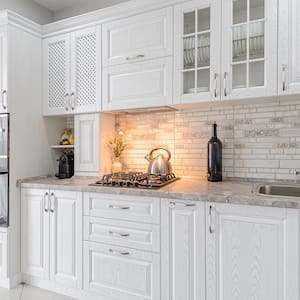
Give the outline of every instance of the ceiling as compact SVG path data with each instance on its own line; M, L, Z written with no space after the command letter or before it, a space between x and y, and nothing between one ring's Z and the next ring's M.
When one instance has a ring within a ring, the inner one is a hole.
M56 12L62 10L78 5L88 2L87 0L33 0L33 1L46 8L54 12Z

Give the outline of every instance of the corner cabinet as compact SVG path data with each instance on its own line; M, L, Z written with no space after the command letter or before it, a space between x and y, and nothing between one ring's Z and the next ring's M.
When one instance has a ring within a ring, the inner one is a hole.
M278 80L279 93L280 95L293 94L300 94L300 22L299 18L300 12L300 2L297 0L286 0L284 1L279 1L279 37L278 50L279 60L278 71Z
M162 199L162 234L161 238L162 248L161 260L162 276L162 295L161 299L166 300L192 300L205 299L205 202L197 202Z
M44 74L43 78L44 90L44 115L57 115L75 113L80 113L100 111L101 107L101 26L95 26L86 29L45 39L43 43Z
M42 189L23 189L21 193L22 217L22 271L28 279L35 278L54 283L59 285L76 289L82 287L82 194L77 192L44 190Z
M220 1L208 0L199 2L194 0L175 6L175 28L174 83L175 103L188 103L215 100L224 100L272 96L277 95L277 34L274 34L274 28L277 28L277 0L263 0L254 1L240 0L226 0Z
M206 216L207 220L206 235L206 255L207 283L207 300L258 299L280 299L299 300L299 211L291 209L233 205L216 203L207 203Z

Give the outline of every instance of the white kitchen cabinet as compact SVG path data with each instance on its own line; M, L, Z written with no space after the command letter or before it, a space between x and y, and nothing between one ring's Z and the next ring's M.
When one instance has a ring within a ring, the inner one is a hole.
M222 27L221 35L222 39L221 64L221 99L225 100L271 96L277 96L277 23L278 9L276 0L255 0L251 1L243 0L222 0Z
M260 299L280 299L299 300L299 211L281 208L257 207L253 206L207 203L206 249L207 287L207 300Z
M40 279L49 280L59 285L74 288L82 288L82 194L78 192L60 191L33 189L22 189L22 273Z
M143 108L168 105L172 103L172 57L168 57L149 61L132 63L109 67L103 69L103 110L116 110L134 108Z
M149 252L103 244L85 242L84 249L84 287L85 291L96 294L98 299L133 300L160 300L160 254Z
M299 18L300 10L300 4L298 0L284 0L279 2L279 31L278 56L279 54L278 63L278 86L279 94L283 95L288 94L300 94L300 22Z
M8 106L7 99L7 46L8 48L7 41L7 30L5 26L3 26L0 30L0 94L0 113L4 113L7 112L7 104Z
M162 200L162 234L161 238L162 248L161 260L162 284L162 299L167 300L192 300L205 299L205 202L199 202L172 200Z
M174 13L174 103L188 103L206 101L220 99L220 47L221 41L220 37L221 19L221 1L211 0L206 0L202 1L189 1L175 6Z
M44 76L43 80L44 84L44 115L57 115L73 113L95 112L101 110L101 97L100 93L101 85L101 26L95 26L86 29L45 39L43 43L44 61Z
M103 27L103 63L104 67L119 64L141 60L145 60L172 55L172 7L162 9L119 20L104 24Z
M75 175L99 175L99 171L100 165L99 166L100 133L100 125L99 114L85 114L81 115L75 115L75 128L74 130L76 139L75 140Z

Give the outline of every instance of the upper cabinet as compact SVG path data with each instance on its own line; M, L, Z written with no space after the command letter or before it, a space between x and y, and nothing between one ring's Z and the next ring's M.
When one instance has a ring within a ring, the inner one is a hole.
M174 70L174 93L175 91L174 99L175 103L188 103L213 100L220 97L217 83L220 70L220 42L221 14L221 1L192 1L176 6L175 10L174 31L175 29L174 40Z
M175 6L175 66L174 81L175 103L199 102L201 101L235 99L251 97L259 97L277 95L277 4L276 0L229 0L217 1L212 0L208 1L194 1Z
M0 113L8 112L7 111L7 32L5 27L3 27L0 31Z
M300 21L299 17L300 13L300 4L299 0L283 0L279 2L279 49L278 53L279 57L278 73L278 86L279 94L283 95L286 94L300 94Z
M44 84L44 115L55 115L73 113L80 113L97 111L101 111L101 97L100 93L101 83L101 27L97 26L67 34L57 36L50 38L44 40L44 76L43 80Z
M109 23L103 25L103 63L104 67L112 65L120 64L129 62L145 60L160 57L172 55L172 8L166 8L160 10L127 18Z

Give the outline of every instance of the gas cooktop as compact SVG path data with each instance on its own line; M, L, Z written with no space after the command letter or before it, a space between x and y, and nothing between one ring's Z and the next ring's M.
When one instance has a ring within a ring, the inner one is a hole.
M117 173L107 174L103 176L101 180L100 180L95 183L89 185L92 186L98 186L119 187L134 188L157 189L166 185L179 179L174 173L172 173L165 175L156 175L145 173L128 172L130 173Z

